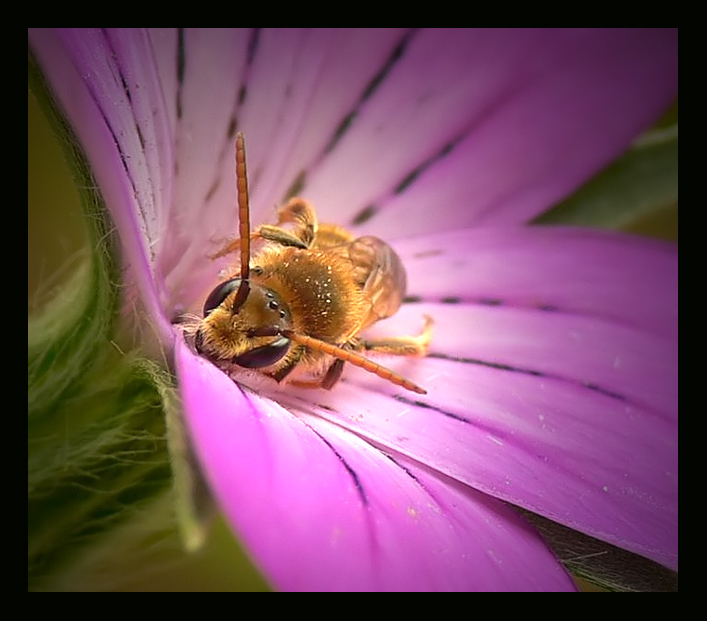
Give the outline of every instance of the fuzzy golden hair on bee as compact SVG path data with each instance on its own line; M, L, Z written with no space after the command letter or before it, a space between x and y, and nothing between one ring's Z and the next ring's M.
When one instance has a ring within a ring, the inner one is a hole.
M189 328L196 351L223 369L252 369L277 381L301 387L330 389L340 380L344 363L349 362L405 389L424 394L425 390L397 373L368 358L365 354L382 354L404 356L425 356L431 336L432 320L426 317L420 335L367 340L360 333L379 320L392 316L399 308L405 295L406 277L404 266L390 245L374 236L357 237L339 225L319 224L314 205L296 196L279 209L276 225L263 224L251 233L244 138L240 132L236 140L236 172L238 192L239 237L225 244L213 257L239 254L239 266L211 291L204 302L203 314L195 328ZM251 241L256 251L251 257Z

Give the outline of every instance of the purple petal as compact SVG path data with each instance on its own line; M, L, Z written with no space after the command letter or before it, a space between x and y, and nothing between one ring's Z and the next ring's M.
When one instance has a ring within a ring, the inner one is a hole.
M113 216L143 298L166 343L171 335L161 311L196 300L210 266L204 257L235 228L231 141L236 125L257 136L248 156L260 215L302 174L306 190L323 217L392 239L418 232L456 230L470 224L523 222L562 197L620 151L673 98L677 84L677 31L384 31L379 38L355 32L265 31L254 40L254 32L154 31L29 31L30 43L90 159L98 183ZM310 464L334 463L333 472L315 472L316 482L334 487L337 503L324 509L324 523L339 517L352 534L347 551L372 537L366 512L388 515L378 504L362 512L362 488L373 498L399 498L401 506L428 505L431 488L445 522L462 523L449 546L478 560L465 515L514 522L486 498L435 476L430 479L402 455L467 484L677 568L677 256L666 246L589 233L478 230L402 241L397 245L409 268L410 294L419 298L387 324L413 332L424 311L438 319L430 358L397 361L396 368L431 390L427 398L414 401L380 379L351 368L335 391L301 399L295 391L282 394L297 410L321 415L309 426L274 404L254 398L254 408L232 389L233 408L220 406L220 380L192 373L207 364L181 355L182 376L199 448L226 510L278 586L298 588L291 564L273 561L287 546L265 541L248 497L259 493L244 478L251 462L276 469L275 485L290 485L288 459L296 477L312 476L301 447L317 457ZM428 588L410 583L399 566L388 579L371 570L378 558L371 553L345 577L355 588ZM326 579L338 558L309 531L297 539L301 556L321 547ZM221 414L245 410L234 438L211 433ZM289 525L297 520L284 487L270 518ZM279 451L249 452L246 440L267 432ZM395 463L352 435L340 436L340 425L395 453ZM307 509L318 499L310 487L294 485ZM421 556L408 561L441 569L439 556ZM458 558L456 570L477 585L480 578ZM244 449L234 453L232 444L211 447L211 441L244 443ZM443 511L451 502L462 508L452 519ZM467 588L457 583L439 582L429 588ZM442 527L425 516L428 534ZM339 135L348 114L355 121ZM167 278L153 280L155 268Z
M244 394L238 386L209 363L192 355L185 346L178 346L177 364L187 420L207 477L225 513L265 573L280 590L572 590L572 582L530 526L501 503L423 467L401 455L387 455L337 425L306 413L296 416L269 399Z
M124 256L129 258L130 273L139 286L142 299L162 336L169 340L172 331L162 312L164 292L153 278L152 267L156 250L150 244L157 241L170 205L170 181L168 163L172 161L167 128L160 121L159 83L150 63L140 63L139 59L151 56L143 31L130 30L107 34L95 29L66 30L29 29L29 40L33 51L86 154L102 196L108 206L124 247Z
M247 132L255 222L271 218L273 208L297 179L305 181L302 193L316 204L322 218L345 225L369 219L360 229L391 239L419 232L451 230L476 223L522 223L556 202L616 155L670 102L677 90L677 30L513 30L423 29L418 31L351 29L331 30L149 30L30 30L31 44L97 169L97 176L133 260L148 301L156 296L141 263L154 264L167 281L157 294L167 310L195 304L218 273L205 257L236 230L233 140L236 127Z
M354 108L366 86L384 64L403 35L399 30L257 30L187 29L179 42L176 33L164 29L150 32L161 75L178 76L178 58L183 57L183 76L180 82L168 79L163 85L170 118L178 115L177 134L176 218L170 222L169 238L176 242L161 262L171 289L180 292L180 300L190 302L204 296L204 282L213 282L220 268L206 259L224 239L233 235L237 229L236 194L233 156L235 128L246 131L252 217L255 223L274 220L274 209L308 162L319 161L346 113Z
M616 233L576 228L548 227L506 227L502 228L476 228L403 240L394 244L408 270L408 295L429 302L455 301L491 306L499 304L542 312L558 311L575 315L593 317L673 338L677 337L677 245Z
M527 221L568 194L627 147L631 139L661 113L677 93L677 31L605 30L430 30L416 32L378 90L357 111L357 119L335 150L309 176L304 194L317 205L323 218L346 224L370 205L377 209L361 230L386 237L452 229L475 224L515 224Z
M298 178L304 181L300 193L315 203L321 220L347 225L371 218L356 230L394 239L415 233L449 230L480 223L518 223L528 220L562 198L627 147L631 139L667 106L677 90L677 31L609 30L423 30L419 32L344 30L334 32L296 30L205 34L186 30L182 44L185 59L184 82L166 100L184 102L178 150L179 168L177 203L182 214L170 238L185 240L168 263L175 289L186 288L195 299L204 293L187 285L212 280L216 271L204 257L236 230L232 149L234 123L246 132L254 221L273 220L273 210ZM153 37L157 57L177 58L175 37Z
M384 361L430 392L420 399L357 369L349 370L331 393L277 395L292 406L314 399L313 411L389 449L398 451L485 492L677 569L678 466L677 377L677 254L668 245L586 230L532 229L476 230L407 242L400 247L409 260L412 291L421 295L421 303L405 305L393 319L378 324L372 333L402 334L418 332L425 312L437 322L428 358ZM617 292L616 300L600 292Z
M193 204L203 204L199 222L234 222L231 125L236 121L248 138L253 201L257 220L271 217L267 210L283 201L286 191L301 174L304 180L303 194L315 203L323 219L347 225L373 204L377 211L362 229L389 237L475 224L525 222L559 200L627 147L633 137L654 120L675 96L677 87L677 32L666 30L513 30L425 29L418 31L340 29L336 31L265 30L260 33L186 31L182 44L186 70L182 86L184 145L179 154L183 178L185 211L194 213ZM152 35L157 56L177 59L176 37ZM401 186L406 179L414 181L403 190ZM177 102L177 90L167 100Z

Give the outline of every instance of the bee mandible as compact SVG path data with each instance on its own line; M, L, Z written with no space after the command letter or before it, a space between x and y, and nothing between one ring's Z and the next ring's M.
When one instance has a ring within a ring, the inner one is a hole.
M337 225L319 224L313 205L299 197L292 198L279 210L277 225L261 225L251 235L244 136L240 132L236 139L236 172L238 192L239 237L225 245L213 258L240 252L240 268L213 289L205 300L202 318L196 329L194 343L197 352L224 370L240 367L254 369L278 381L311 388L332 388L340 378L346 361L406 389L422 394L427 392L406 378L364 356L364 352L409 356L425 356L431 335L432 320L426 316L423 331L418 335L367 340L359 335L365 328L397 312L406 293L406 272L399 257L387 243L374 236L357 237ZM263 246L251 259L251 240Z

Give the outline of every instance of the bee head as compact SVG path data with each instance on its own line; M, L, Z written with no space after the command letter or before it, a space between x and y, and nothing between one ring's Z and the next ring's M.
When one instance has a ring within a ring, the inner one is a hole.
M207 297L203 309L204 317L196 333L195 346L199 353L213 361L227 361L246 368L263 368L278 362L289 350L291 343L281 332L291 328L291 317L288 309L281 301L275 292L261 285L255 285L240 278L233 278L218 284Z

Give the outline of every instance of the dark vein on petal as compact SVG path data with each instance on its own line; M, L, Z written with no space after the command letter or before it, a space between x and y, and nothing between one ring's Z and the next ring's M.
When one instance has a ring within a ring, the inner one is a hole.
M427 491L425 487L421 482L418 477L411 472L408 468L397 461L392 455L385 453L382 454L391 461L396 467L400 469L418 485L424 490Z
M514 83L501 93L493 100L487 102L485 107L462 127L454 137L443 145L440 150L414 167L393 189L392 196L398 195L406 190L426 172L437 164L452 152L461 143L468 139L474 132L491 118L525 86L520 83Z
M429 476L446 485L452 484L462 486L468 490L474 489L466 483L447 474L424 462L419 461L413 457L404 453L398 453L405 459L415 464L417 468L424 472ZM433 492L425 483L406 466L401 463L391 455L383 450L383 454L398 468L402 470L422 491L427 496L436 504L439 509L447 513L446 503L439 498L437 493Z
M352 125L354 120L358 114L358 110L356 109L347 114L336 129L332 138L325 148L324 155L326 155L332 151L343 136L348 131Z
M242 84L240 87L238 92L237 105L241 105L245 102L247 95L247 89L246 84Z
M465 134L460 134L442 147L439 151L421 163L405 176L401 182L394 188L393 193L399 195L415 182L425 171L452 152L465 136Z
M334 130L333 134L316 160L320 161L335 148L342 138L352 126L354 121L359 114L361 107L370 99L403 56L418 29L408 29L403 35L383 64L367 83L351 110L347 112ZM308 169L304 168L297 173L297 177L290 184L283 197L283 202L294 196L299 195L304 188L308 173ZM375 215L377 208L372 205L363 209L353 220L353 224L360 225Z
M136 128L138 139L140 143L141 148L144 152L145 148L145 141L140 125L136 123Z
M470 364L482 366L489 368L529 375L536 377L550 377L541 371L519 367L502 363L498 363L474 358L451 356L441 353L429 353L427 357L429 358L445 360L466 364Z
M427 357L458 362L465 364L472 364L500 370L507 371L529 375L536 377L548 377L545 373L537 370L519 367L502 363L492 362L474 358L450 356L442 353L429 353Z
M404 55L410 43L418 29L411 29L404 34L382 66L365 87L361 95L350 112L346 114L334 132L334 134L325 148L324 153L325 155L332 151L351 126L361 107L373 94L380 86L396 65Z
M617 400L626 401L627 399L626 397L616 392L607 389L590 382L586 382L582 384L586 388L594 391Z
M468 298L461 296L445 296L437 298L428 297L424 297L417 295L408 295L403 300L404 303L412 303L416 304L420 303L433 304L474 304L494 307L510 305L504 300L496 298ZM556 307L547 305L540 305L534 308L538 310L546 311L550 310L555 311L560 310Z
M494 438L505 444L508 440L505 434L501 433L501 430L496 427L487 424L479 420L474 420L466 416L440 407L423 400L409 398L403 395L393 395L393 399L408 406L413 406L441 414L446 417L451 419L471 426L483 433L490 438Z
M352 428L339 421L324 417L324 420L361 440L371 447L378 455L387 459L413 481L416 486L440 508L444 510L445 505L409 468L398 461L393 455L397 455L415 464L430 475L442 480L449 479L457 484L466 485L460 481L452 479L447 475L423 462L418 461L415 457L367 436L365 430ZM297 400L302 403L293 407L304 414L317 416L319 415L310 407L314 406L326 411L335 413L342 417L342 413L330 406L309 402L298 397ZM368 499L357 475L346 463L332 445L316 431L312 429L329 448L337 455L354 479L365 506L370 506ZM433 409L438 409L433 406L401 397L397 401ZM367 520L371 534L374 539L376 528L369 515ZM456 415L438 410L465 423L476 424ZM361 391L372 393L376 392L362 386ZM496 430L487 430L487 432L497 435ZM476 425L480 430L485 428L480 425Z
M233 111L232 111L227 124L225 137L218 160L221 161L225 158L229 158L229 153L232 152L235 136L239 128L239 112L247 97L250 70L256 56L259 47L262 29L257 28L250 30L246 53L246 61L241 76ZM220 169L217 168L217 175L212 182L207 191L204 198L204 204L209 204L221 186L222 179L220 175Z
M306 401L305 399L298 398L299 404L295 405L291 404L287 407L293 407L303 413L317 415L316 411L306 408L305 405L310 408L314 406L319 407L326 411L335 413L342 419L338 421L327 417L322 417L327 421L356 436L384 455L388 457L391 451L399 451L394 446L384 444L367 435L365 428L350 427L345 420L346 415L334 408ZM505 438L500 435L498 429L487 425L477 420L473 420L464 415L440 407L420 399L416 399L400 394L392 394L391 398L400 403L410 406L417 407L444 415L444 416L462 423L470 425L484 433L505 442ZM359 391L373 395L380 395L379 391L372 388L355 380L344 378L340 382L354 387ZM414 456L404 453L410 459L417 461Z
M132 95L130 89L122 72L119 67L119 75L123 89L131 105L132 105Z
M351 224L356 226L361 225L371 219L377 212L379 208L374 205L369 205L356 214L352 219Z
M549 374L535 369L488 361L474 358L451 356L441 353L428 353L428 358L444 360L465 364L469 364L481 366L498 370L551 379L583 387L613 399L625 402L630 400L624 395L600 386L595 383L586 381L581 381L553 374Z
M410 29L402 38L378 74L372 79L362 96L361 101L362 102L370 98L370 97L389 74L395 64L402 58L414 35L417 33L418 29Z
M495 298L479 298L476 303L487 306L501 306L505 304L503 300Z
M472 422L467 418L459 414L457 414L426 402L419 399L412 399L405 396L396 394L392 397L397 401L406 405L413 406L435 411L455 420L466 423Z
M176 65L178 90L177 91L176 112L178 120L182 118L183 112L182 96L185 76L186 56L185 45L184 28L177 28L177 34Z
M137 187L131 173L128 163L129 156L125 153L114 128L111 123L103 107L99 98L94 90L95 86L95 82L88 80L85 84L105 124L112 137L117 150L120 156L121 162L132 191L135 201L140 213L143 224L148 222L142 203L138 198L138 194ZM139 126L135 117L129 93L129 89L120 65L117 54L111 43L109 35L105 28L101 30L104 40L104 42L109 51L108 57L112 65L111 67L122 84L129 102L134 125L140 142L144 149L144 141Z
M334 453L348 473L354 484L364 506L369 506L369 501L365 490L357 473L331 443L317 431L308 425L308 428Z
M247 47L246 68L246 72L248 72L254 61L259 48L262 29L260 28L254 28L251 31ZM248 89L246 80L241 85L238 92L237 105L239 107L246 101Z
M247 65L250 66L253 64L260 42L261 38L262 28L255 28L251 31L251 35L248 43L247 60Z
M306 180L306 170L301 170L293 182L285 193L285 197L283 202L285 202L291 198L299 195L304 187Z
M567 314L577 314L570 311L563 311L562 308L550 303L538 302L534 304L519 304L499 298L485 297L474 298L462 296L442 296L438 297L414 295L408 295L403 300L404 303L447 304L460 304L479 305L491 307L498 307L502 306L520 309L531 309L546 312L558 313L563 312Z
M416 259L417 259L443 255L445 250L439 249L435 249L433 250L426 250L415 253L411 256Z
M208 203L213 197L216 193L220 185L220 178L215 179L207 192L205 198L205 202Z
M235 138L238 126L238 121L236 116L232 116L229 122L227 129L227 139L230 141Z

